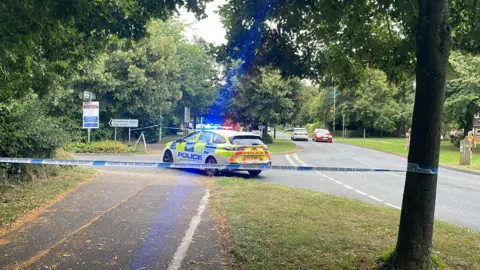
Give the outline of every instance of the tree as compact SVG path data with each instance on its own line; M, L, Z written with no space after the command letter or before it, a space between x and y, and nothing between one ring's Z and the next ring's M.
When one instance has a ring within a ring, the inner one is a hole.
M386 75L383 71L376 69L371 69L367 68L360 72L356 86L342 90L342 98L343 102L338 106L342 113L353 114L358 122L361 122L364 128L372 128L389 132L394 131L397 125L396 116L400 108L395 98L397 88L389 83ZM373 107L372 104L378 104Z
M94 92L101 104L101 121L106 124L111 118L138 118L143 125L157 124L159 116L163 116L167 120L174 118L175 110L184 106L191 106L193 112L201 114L210 106L217 92L213 62L202 45L188 43L183 36L183 24L174 20L163 21L153 20L147 26L147 36L137 41L126 39L112 39L107 52L100 54L93 60L83 62L80 74L67 83L65 94L50 96L56 106L55 115L68 115L74 119L80 119L82 94L85 90ZM77 104L73 106L64 104Z
M480 57L468 54L462 54L458 52L454 52L450 58L450 65L453 73L447 82L447 88L445 106L445 113L446 119L451 121L464 128L465 131L472 130L474 115L480 111Z
M448 2L444 0L433 1L429 0L419 0L418 23L416 38L416 94L413 115L411 144L407 162L415 167L438 169L442 115L444 104L447 69L450 47L451 28L449 24ZM392 258L393 268L400 269L429 269L430 267L437 181L438 174L430 174L408 171L405 183L397 244Z
M13 99L22 98L32 92L43 95L53 90L62 90L59 86L63 77L70 77L75 73L80 62L87 58L93 58L99 50L103 50L112 33L122 38L139 39L145 35L145 24L152 18L166 19L176 11L178 7L185 5L187 9L196 12L197 16L203 16L205 5L209 0L190 1L176 0L166 1L144 0L140 1L134 0L114 1L110 0L94 1L74 0L70 1L42 0L4 0L0 5L0 12L2 19L0 23L0 90L0 99L3 103Z
M298 72L318 80L325 79L335 74L324 72L327 65L331 67L338 61L350 72L358 65L366 65L383 70L391 82L398 82L403 78L416 74L416 90L412 124L413 135L408 159L409 163L436 169L438 165L442 113L445 93L446 68L450 47L450 37L453 25L454 46L468 50L478 50L478 42L475 48L469 41L479 41L478 27L477 4L464 12L463 0L451 1L453 9L459 12L460 16L454 16L454 22L449 26L448 4L446 0L420 0L416 3L411 1L363 1L354 3L347 1L277 1L271 0L257 1L233 0L222 9L228 37L227 52L235 58L247 59L244 63L254 66L264 65L278 67L286 74ZM428 269L430 262L437 175L407 172L397 247L392 257L393 269ZM255 61L248 58L252 55L259 56Z
M239 78L235 78L232 87L232 89L235 93L229 105L229 113L238 120L252 123L261 123L267 126L270 124L286 123L292 119L300 106L298 101L301 99L300 93L305 89L298 78L287 79L283 79L278 70L270 70L262 68L258 73L252 74L244 74Z
M208 53L209 48L201 42L195 44L191 44L187 42L179 44L178 52L180 64L180 89L182 93L182 98L177 104L177 114L183 114L183 110L184 106L189 107L194 118L194 123L197 116L204 116L208 113L210 108L218 94L218 84L217 71L213 56Z

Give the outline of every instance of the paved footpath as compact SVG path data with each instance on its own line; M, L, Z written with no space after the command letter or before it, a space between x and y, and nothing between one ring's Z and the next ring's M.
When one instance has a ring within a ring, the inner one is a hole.
M21 228L0 238L0 269L15 269L19 267L29 269L224 269L221 250L209 206L209 195L204 176L200 173L195 173L177 170L161 170L154 168L104 168L100 176L83 185L63 200L50 207L35 220L24 224Z

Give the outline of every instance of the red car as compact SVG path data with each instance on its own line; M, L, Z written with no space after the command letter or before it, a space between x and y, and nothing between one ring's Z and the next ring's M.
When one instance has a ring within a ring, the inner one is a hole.
M325 142L332 143L333 139L333 135L326 129L315 129L312 134L312 140L316 142Z

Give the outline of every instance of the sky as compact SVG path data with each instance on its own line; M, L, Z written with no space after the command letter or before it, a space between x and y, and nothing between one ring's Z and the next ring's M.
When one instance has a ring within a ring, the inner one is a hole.
M225 30L222 23L221 23L219 15L214 12L218 11L219 5L225 4L228 0L215 0L207 4L206 11L207 18L199 21L195 18L194 14L188 12L183 8L180 10L179 19L184 22L191 25L186 29L185 34L187 39L191 40L195 37L200 37L204 39L208 42L218 45L224 44L226 43L225 34Z

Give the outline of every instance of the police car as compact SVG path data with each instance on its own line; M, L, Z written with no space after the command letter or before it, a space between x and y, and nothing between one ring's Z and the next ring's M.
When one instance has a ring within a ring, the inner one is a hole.
M207 131L196 131L188 135L183 138L166 144L163 155L163 163L170 163L219 164L225 165L236 164L271 165L271 158L267 147L261 140L261 136L248 132L241 132L230 130L209 130ZM219 174L217 169L205 169L207 175L212 176ZM248 170L250 176L256 176L260 174L262 170Z

